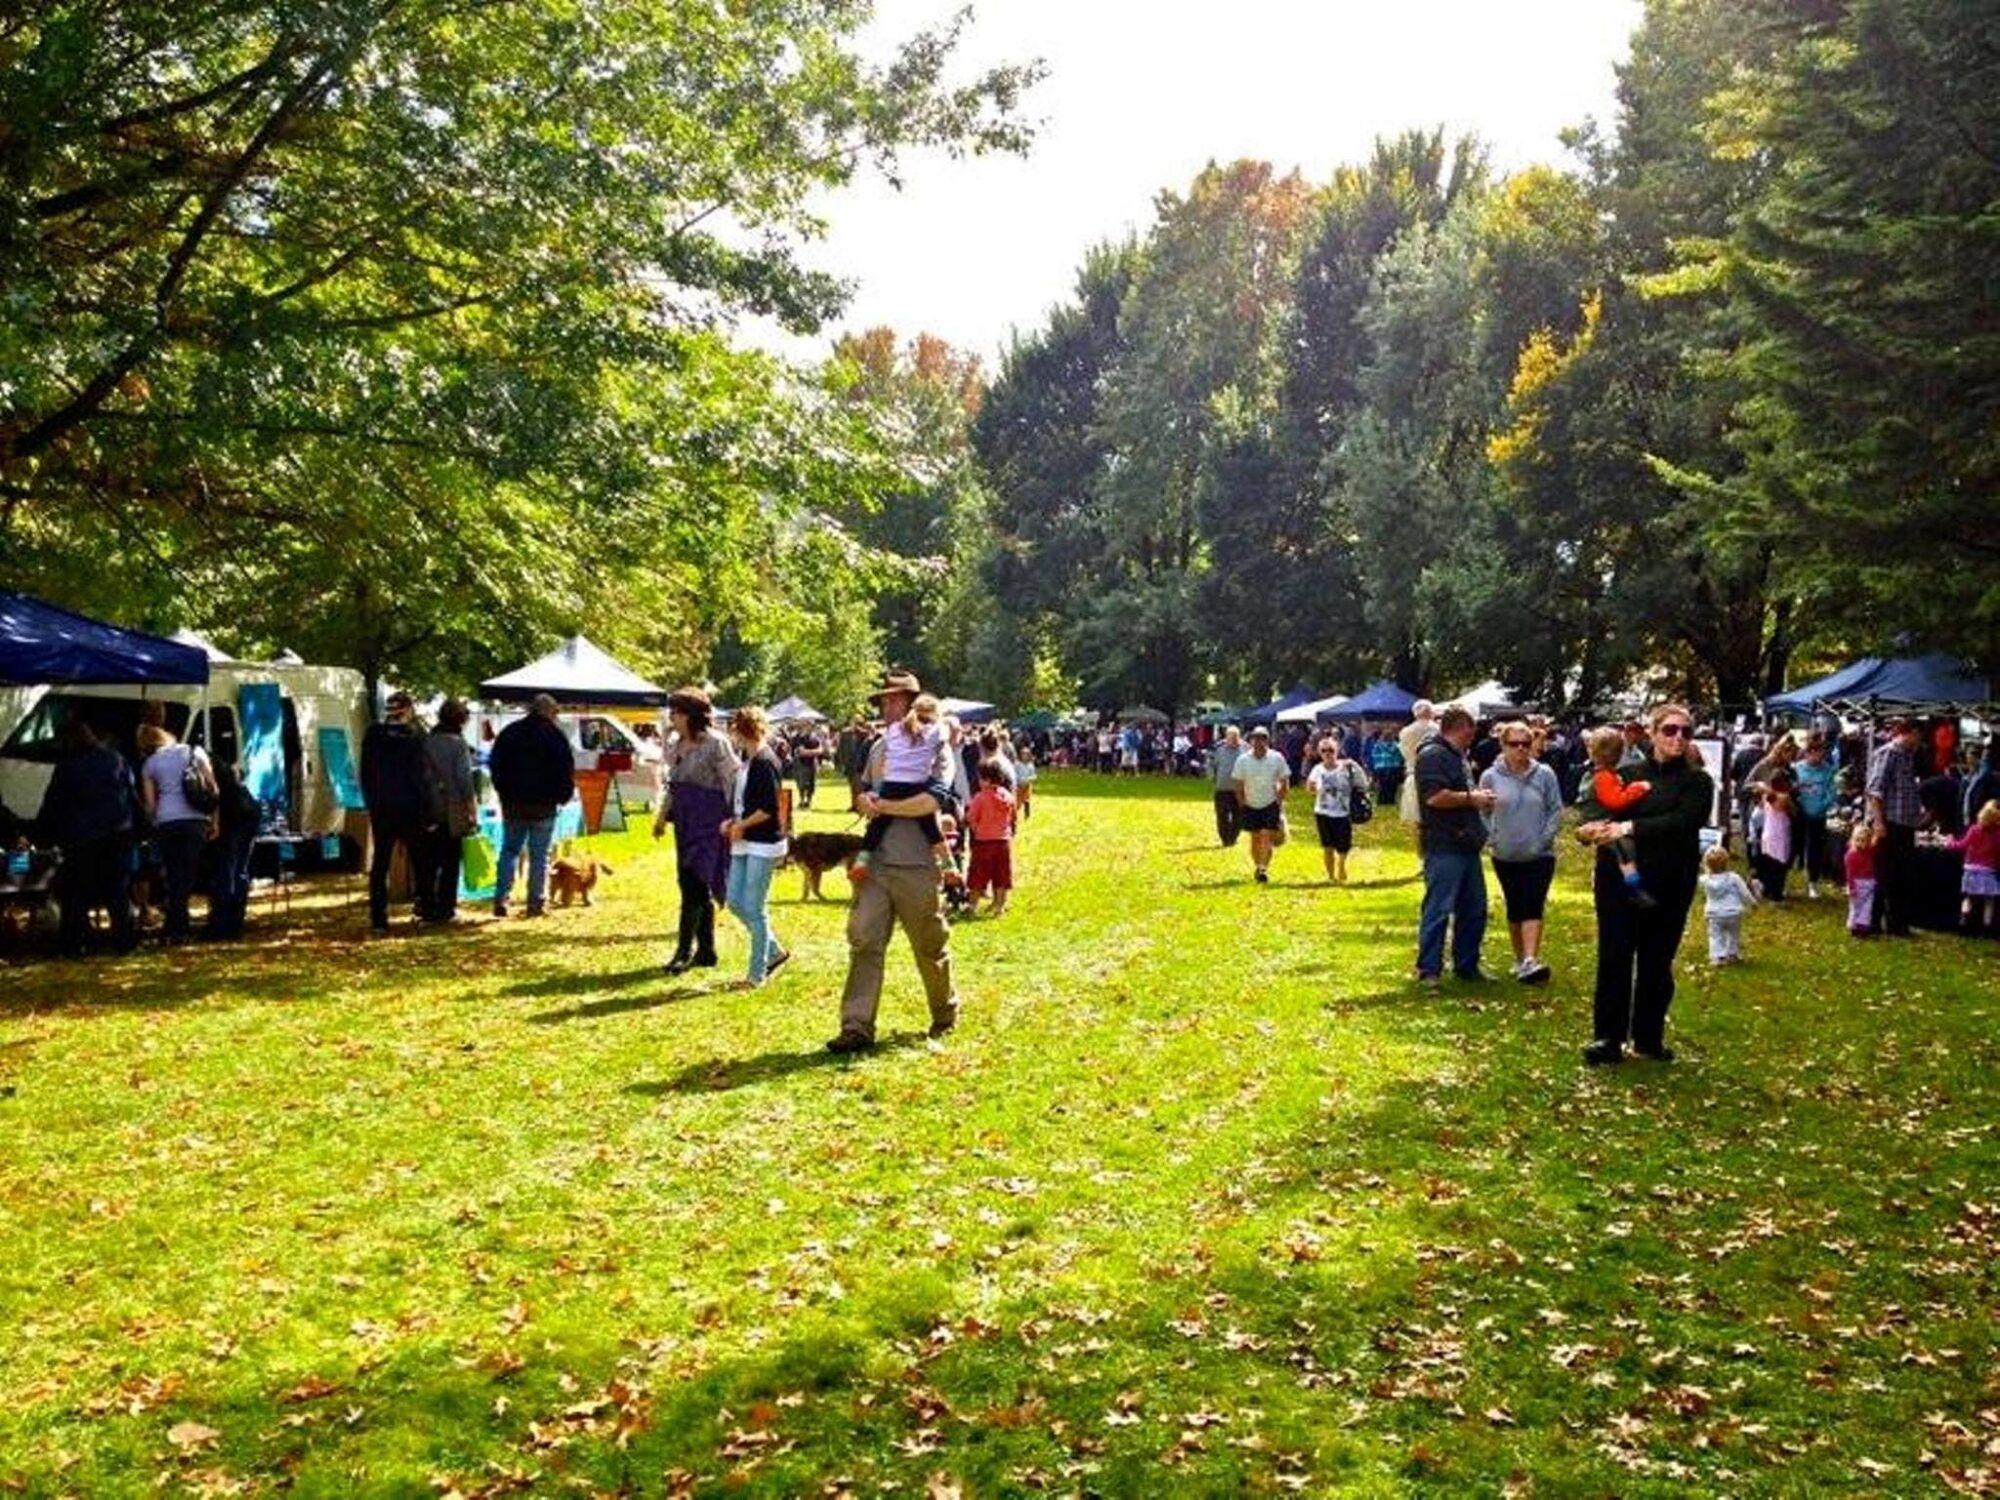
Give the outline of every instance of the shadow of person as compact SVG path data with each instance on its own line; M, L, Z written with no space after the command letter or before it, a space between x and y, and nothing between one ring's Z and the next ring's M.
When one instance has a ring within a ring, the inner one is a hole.
M746 1058L713 1057L690 1063L667 1079L638 1081L626 1086L625 1093L645 1097L722 1092L773 1081L798 1073L852 1065L870 1056L924 1045L927 1039L922 1031L897 1032L879 1040L871 1054L839 1055L817 1048L807 1052L773 1051Z
M598 1019L657 1008L731 990L733 986L727 981L712 980L696 984L683 984L657 992L620 996L609 996L537 1013L526 1018L529 1024L551 1026L574 1021ZM661 971L655 966L646 977L661 977Z

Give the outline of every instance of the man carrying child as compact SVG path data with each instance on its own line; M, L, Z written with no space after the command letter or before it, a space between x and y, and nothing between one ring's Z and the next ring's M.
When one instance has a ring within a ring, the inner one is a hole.
M879 704L885 726L901 726L905 740L915 735L931 744L929 763L917 768L907 757L899 761L899 770L913 772L906 780L891 779L888 735L877 740L870 751L855 803L877 833L862 879L856 883L847 929L851 955L843 993L840 1032L826 1047L840 1054L863 1053L874 1046L886 951L891 932L900 923L908 939L930 1008L929 1036L940 1038L954 1028L960 1006L952 984L948 928L942 905L943 870L937 852L937 817L945 805L938 792L951 782L953 749L941 732L931 735L921 719L910 721L922 688L913 673L892 670L871 699Z

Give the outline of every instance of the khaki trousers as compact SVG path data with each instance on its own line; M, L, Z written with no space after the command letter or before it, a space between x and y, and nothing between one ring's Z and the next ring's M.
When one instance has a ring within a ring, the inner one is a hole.
M908 938L926 994L932 1025L950 1025L956 1018L958 1003L952 985L948 928L943 911L939 874L933 866L892 866L876 863L870 868L867 880L856 886L847 926L850 960L842 1001L841 1030L873 1040L883 981L886 950L895 925L900 924Z

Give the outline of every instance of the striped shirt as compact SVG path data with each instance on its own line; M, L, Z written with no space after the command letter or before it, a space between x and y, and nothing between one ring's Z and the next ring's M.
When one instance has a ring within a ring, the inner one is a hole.
M1914 765L1914 752L1892 739L1877 749L1871 762L1867 785L1867 796L1880 799L1884 818L1889 824L1914 827L1920 823L1923 811Z

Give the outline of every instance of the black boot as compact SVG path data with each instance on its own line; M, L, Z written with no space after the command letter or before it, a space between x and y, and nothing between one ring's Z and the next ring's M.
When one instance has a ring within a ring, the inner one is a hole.
M696 913L693 952L690 962L691 967L715 967L718 962L715 946L715 914L713 902L709 900L703 903Z
M679 916L679 929L676 948L672 958L665 966L667 974L680 974L690 968L694 936L694 915L684 895Z

